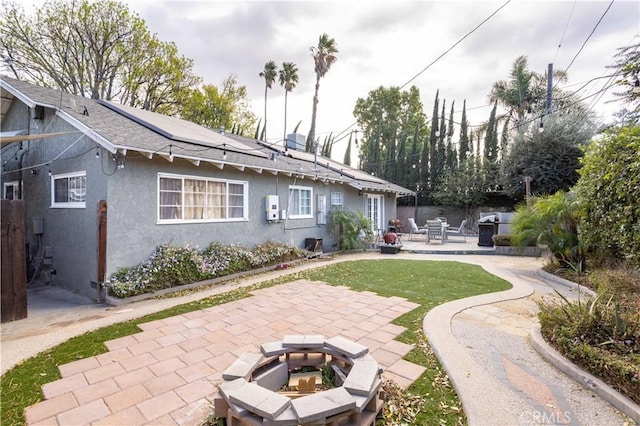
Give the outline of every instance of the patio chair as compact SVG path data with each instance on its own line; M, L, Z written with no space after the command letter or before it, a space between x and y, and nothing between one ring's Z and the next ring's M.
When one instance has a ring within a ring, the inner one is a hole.
M432 237L441 240L441 244L443 244L445 239L445 232L443 222L437 219L432 220L427 220L426 224L427 236L427 242L431 242L430 241Z
M426 229L422 229L418 227L414 219L415 218L408 218L409 228L410 228L409 233L409 240L413 242L413 235L416 234L425 234L426 236L427 231Z
M465 243L466 241L465 226L467 221L466 219L461 222L461 223L459 227L455 228L450 228L445 231L447 237L452 236L463 236Z

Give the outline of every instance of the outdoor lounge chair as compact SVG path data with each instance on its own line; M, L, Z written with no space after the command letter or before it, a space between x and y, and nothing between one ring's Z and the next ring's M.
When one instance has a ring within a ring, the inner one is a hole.
M443 222L437 219L433 220L427 220L426 224L427 236L427 242L431 242L430 241L432 237L441 240L441 244L443 244L445 239L445 234Z
M425 234L426 236L427 231L426 229L422 229L418 227L414 219L415 218L408 218L409 228L410 228L409 233L409 240L413 242L413 235L416 234Z
M453 236L461 236L463 237L465 242L466 242L466 238L465 231L466 220L463 220L458 228L450 228L445 231L446 233L446 237Z

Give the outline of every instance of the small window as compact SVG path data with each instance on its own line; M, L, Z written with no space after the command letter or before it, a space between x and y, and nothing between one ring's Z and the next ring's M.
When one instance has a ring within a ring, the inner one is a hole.
M246 220L248 186L246 182L218 180L188 176L164 175L159 175L158 194L158 219L160 223L199 222Z
M52 202L51 207L58 208L85 208L86 198L86 171L51 176L51 196Z
M23 199L20 195L19 186L19 181L13 181L11 182L5 182L3 186L3 198L9 200L14 200Z
M290 199L288 213L288 217L293 219L300 218L312 218L312 201L313 193L312 188L308 187L294 186L290 186Z
M341 192L332 192L331 195L331 210L343 210L343 193Z

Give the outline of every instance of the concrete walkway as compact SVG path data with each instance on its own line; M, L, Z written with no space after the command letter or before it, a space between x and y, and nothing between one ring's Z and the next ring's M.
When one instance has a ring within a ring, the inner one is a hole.
M315 283L299 282L257 291L254 297L193 313L147 324L143 333L110 342L108 353L60 367L64 379L45 385L44 392L48 399L27 409L28 424L196 424L208 414L218 377L239 353L256 348L265 341L280 339L285 334L321 333L328 336L340 334L369 346L388 377L405 387L421 374L421 368L400 359L410 348L393 339L403 330L389 322L414 305L398 298L388 298ZM542 261L538 259L484 255L418 254L405 252L398 255L367 253L342 256L334 260L314 260L292 269L272 272L187 296L141 302L113 309L102 305L82 305L31 315L28 319L2 325L2 372L23 359L85 331L164 309L168 307L278 276L335 262L356 259L396 258L462 261L480 265L490 272L512 282L513 290L451 302L434 308L425 319L425 332L458 392L471 425L557 424L623 425L628 419L604 401L552 367L530 348L529 333L535 321L536 300L557 286L541 278L538 274ZM419 253L425 242L410 242L404 247ZM455 243L447 243L440 246L449 249ZM305 299L298 297L304 286ZM309 301L308 294L319 295Z

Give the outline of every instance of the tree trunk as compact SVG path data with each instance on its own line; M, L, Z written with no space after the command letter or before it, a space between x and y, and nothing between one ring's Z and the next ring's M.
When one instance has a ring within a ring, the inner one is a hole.
M315 141L315 136L316 118L317 112L318 96L320 76L318 74L317 76L313 101L312 116L311 125L309 133L306 144L306 152L312 152Z
M265 97L264 116L264 138L263 140L267 141L267 88L268 88L265 84Z
M288 92L289 91L285 90L285 101L284 120L284 124L283 135L284 145L285 151L287 148L287 138L286 136L287 132L286 128L287 122L287 98Z

